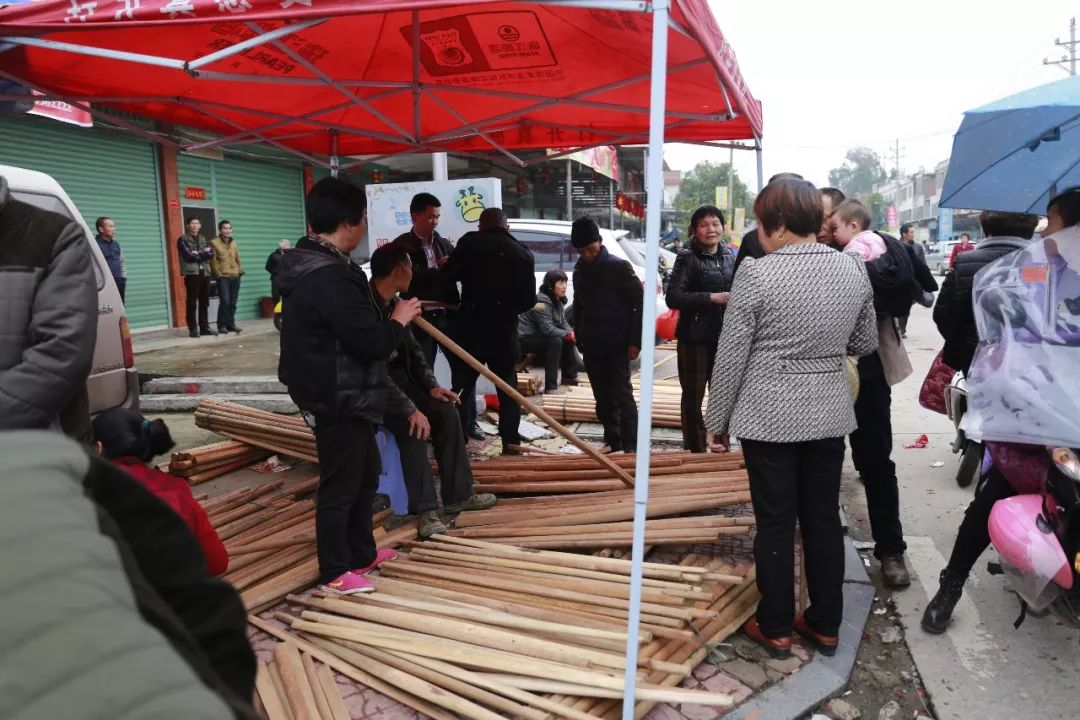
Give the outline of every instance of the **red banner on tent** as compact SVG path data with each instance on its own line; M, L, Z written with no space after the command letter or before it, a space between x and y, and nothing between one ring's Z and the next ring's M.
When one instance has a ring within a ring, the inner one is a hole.
M66 102L55 100L38 100L28 112L31 114L50 118L58 121L83 127L91 127L94 123L90 112ZM34 95L41 96L41 92L34 91Z
M292 150L310 160L336 152L342 156L446 151L501 154L517 149L580 148L640 143L648 139L652 13L538 2L410 0L43 0L0 10L0 71L60 102L86 101L223 136L216 140L188 143L183 149L263 142ZM735 57L704 0L673 0L669 35L665 139L671 143L760 138L761 109L741 78Z

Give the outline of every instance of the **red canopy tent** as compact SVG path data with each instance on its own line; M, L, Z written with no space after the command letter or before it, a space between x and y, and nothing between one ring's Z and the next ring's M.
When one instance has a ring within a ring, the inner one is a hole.
M155 140L179 145L183 150L262 141L337 171L341 155L496 151L522 165L512 150L648 143L647 188L661 189L664 140L758 150L758 187L761 183L761 108L744 83L733 55L704 0L549 0L545 2L408 0L44 0L26 5L0 7L0 76L95 113L106 106L218 134L214 140L182 143L149 132ZM648 489L654 347L646 342L641 352L641 397L636 465L634 534L623 718L634 718L644 534ZM646 219L646 287L656 286L662 192L649 192ZM642 336L652 337L656 312L656 295L646 292ZM110 114L108 120L144 134L147 130Z
M500 152L518 162L511 150L642 143L648 135L651 13L651 3L586 1L519 2L415 0L48 0L0 8L0 70L7 78L69 102L92 102L220 135L191 148L264 141L326 166L325 156L417 152ZM744 84L735 59L704 0L675 0L671 5L664 134L668 141L703 142L761 138L761 108Z

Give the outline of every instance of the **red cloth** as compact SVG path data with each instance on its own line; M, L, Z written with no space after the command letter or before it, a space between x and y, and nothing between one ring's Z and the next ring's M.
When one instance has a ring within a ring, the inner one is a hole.
M964 252L970 251L975 249L975 245L969 242L963 242L954 246L950 257L949 266L950 268L954 267L956 258L960 254Z
M144 485L147 489L173 509L187 524L194 534L204 551L209 572L216 576L224 575L228 565L228 553L203 508L194 498L187 481L148 466L135 457L114 458L113 463Z

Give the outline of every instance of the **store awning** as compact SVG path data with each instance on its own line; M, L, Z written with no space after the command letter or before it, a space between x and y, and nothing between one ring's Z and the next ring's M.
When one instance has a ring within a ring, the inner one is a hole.
M330 155L388 155L412 152L498 152L512 157L512 150L642 143L648 140L651 2L571 0L540 2L405 0L48 0L0 8L0 74L58 100L104 106L214 133L218 139L184 144L184 148L266 142L324 164ZM757 141L762 135L762 109L744 83L735 57L704 0L672 0L671 4L664 139L668 142Z

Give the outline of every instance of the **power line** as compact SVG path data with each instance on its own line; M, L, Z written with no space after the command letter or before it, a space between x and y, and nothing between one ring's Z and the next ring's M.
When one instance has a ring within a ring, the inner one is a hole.
M1055 38L1055 45L1062 47L1067 49L1067 53L1062 56L1061 59L1052 61L1046 58L1043 59L1043 65L1055 65L1060 67L1068 72L1070 76L1076 76L1077 54L1077 48L1080 43L1076 38L1076 18L1071 18L1069 24L1070 40L1065 42Z

